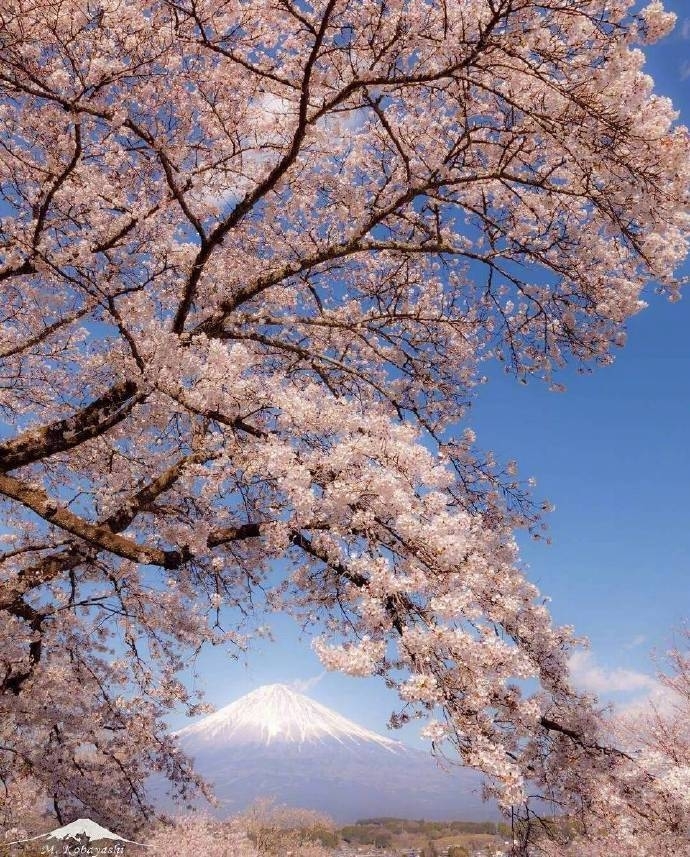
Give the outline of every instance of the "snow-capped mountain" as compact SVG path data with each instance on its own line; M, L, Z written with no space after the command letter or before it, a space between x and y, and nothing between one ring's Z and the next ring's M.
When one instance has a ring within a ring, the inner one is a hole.
M367 730L324 706L282 684L264 685L205 718L201 721L178 732L178 736L185 742L193 741L197 745L247 745L251 744L266 745L285 742L293 744L316 743L335 741L341 744L363 742L372 742L394 753L401 745L397 742Z
M254 691L176 734L183 750L194 758L197 771L210 781L220 802L219 815L229 815L240 811L259 797L272 797L281 803L319 810L342 822L382 815L432 819L486 819L494 809L481 801L481 778L467 769L442 770L430 755L366 729L284 685L267 685Z

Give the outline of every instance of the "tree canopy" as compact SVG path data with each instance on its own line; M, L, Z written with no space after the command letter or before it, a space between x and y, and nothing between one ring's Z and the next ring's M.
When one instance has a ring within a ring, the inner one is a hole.
M688 133L643 70L642 44L665 35L675 22L656 0L635 16L628 0L365 0L4 0L0 14L0 410L0 471L4 551L0 559L0 799L7 817L45 796L59 819L76 809L104 818L130 810L132 823L151 811L143 783L152 769L162 770L184 794L195 779L161 719L172 706L196 702L177 674L204 642L243 648L264 611L287 610L316 631L315 649L327 667L356 675L381 675L401 694L397 724L419 711L433 716L427 731L439 748L450 741L465 762L483 770L503 805L519 805L536 790L568 811L607 784L623 803L631 759L609 747L591 701L573 692L566 671L572 631L556 627L518 562L513 530L536 523L533 506L512 472L479 449L463 421L488 359L555 386L564 362L607 363L650 280L673 299L688 237Z

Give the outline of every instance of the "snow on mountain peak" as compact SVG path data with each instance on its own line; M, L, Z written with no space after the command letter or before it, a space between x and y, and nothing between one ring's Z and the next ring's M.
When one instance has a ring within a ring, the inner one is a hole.
M62 839L76 838L80 836L86 836L92 841L97 841L105 839L109 839L123 841L129 841L105 828L88 818L80 818L71 823L52 831L45 835L49 838Z
M177 734L183 743L191 742L196 745L261 744L284 742L295 744L322 742L334 740L340 743L374 743L392 752L404 749L400 743L384 737L362 727L284 684L272 684L262 686L196 723L180 730Z

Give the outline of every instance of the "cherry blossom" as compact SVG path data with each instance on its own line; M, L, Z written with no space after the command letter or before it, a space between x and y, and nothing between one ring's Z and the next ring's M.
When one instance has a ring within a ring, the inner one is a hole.
M190 813L157 825L153 830L141 834L151 852L166 857L176 857L181 854L201 854L210 857L268 857L287 854L297 857L328 857L333 853L330 848L324 847L319 837L324 838L324 834L335 840L334 825L328 818L311 811L277 805L266 798L255 803L243 814L222 822L200 813Z
M616 797L666 773L636 773L610 745L595 703L571 689L566 669L573 631L556 627L519 562L513 531L540 523L512 460L504 469L478 446L467 415L488 359L559 388L553 374L569 359L585 365L610 363L650 280L675 300L688 239L688 133L643 69L642 43L664 36L674 22L657 0L636 16L629 0L468 0L451 4L427 2L144 0L5 0L0 15L0 364L2 551L0 562L0 805L11 814L12 794L36 793L59 819L73 811L134 826L152 813L144 786L148 773L161 770L184 797L198 782L164 727L164 714L180 704L194 714L199 701L178 678L203 644L243 651L274 609L286 610L315 631L315 649L328 667L357 675L379 675L401 694L393 724L428 714L433 741L488 774L490 791L507 807L521 804L534 785L569 813L591 790Z
M603 722L609 737L609 753L614 762L608 770L599 770L593 765L577 770L588 779L587 786L579 791L586 797L577 811L570 814L567 822L552 828L551 835L538 834L535 852L555 857L602 857L613 854L623 857L681 857L690 853L690 679L689 634L687 628L680 633L680 642L667 653L658 678L658 685L650 698L628 709L608 714Z

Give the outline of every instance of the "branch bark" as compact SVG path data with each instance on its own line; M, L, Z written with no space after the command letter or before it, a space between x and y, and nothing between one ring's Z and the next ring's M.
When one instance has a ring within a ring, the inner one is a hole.
M0 473L6 473L59 453L72 449L84 442L100 435L125 419L136 405L144 400L145 396L134 381L122 381L112 386L107 392L73 415L45 426L29 430L12 439L0 444Z

